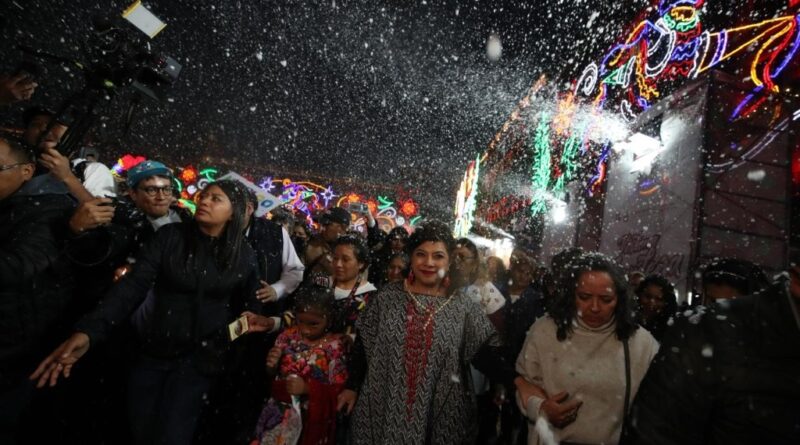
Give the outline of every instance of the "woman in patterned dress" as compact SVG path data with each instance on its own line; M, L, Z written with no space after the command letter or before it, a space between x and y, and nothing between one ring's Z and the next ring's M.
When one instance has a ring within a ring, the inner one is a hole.
M481 307L459 293L450 293L448 275L454 243L449 227L437 222L431 222L417 228L410 238L408 248L411 260L411 273L406 281L385 286L369 303L357 322L357 335L348 369L351 374L346 388L339 397L339 408L352 411L351 432L353 444L465 444L474 442L476 421L474 396L470 379L470 363L474 363L484 373L502 381L514 379L513 367L498 353L499 337Z

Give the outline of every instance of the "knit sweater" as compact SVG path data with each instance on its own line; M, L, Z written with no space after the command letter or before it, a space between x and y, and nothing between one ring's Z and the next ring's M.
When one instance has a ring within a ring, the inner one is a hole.
M623 417L625 389L625 364L623 343L616 338L614 320L598 329L589 327L576 318L573 331L564 342L559 342L556 336L557 328L553 318L545 317L535 322L531 328L516 363L517 372L529 382L541 387L550 396L565 390L569 395L569 400L578 399L583 401L583 405L579 408L576 420L562 429L549 425L557 440L585 444L616 444L619 440ZM630 397L632 401L649 366L658 349L658 343L646 329L638 328L629 339L631 370L631 388ZM532 422L536 422L543 399L534 396L520 404L521 410ZM528 445L543 444L535 428L531 427L529 431Z

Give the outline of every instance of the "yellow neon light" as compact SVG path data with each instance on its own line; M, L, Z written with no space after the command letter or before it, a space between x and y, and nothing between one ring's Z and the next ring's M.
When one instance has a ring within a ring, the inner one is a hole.
M758 87L763 85L763 82L759 79L757 71L757 66L763 52L767 48L777 39L784 35L792 29L792 25L773 35L764 45L763 44L757 53L751 66L751 70L750 72L753 83ZM773 85L772 92L778 92L779 90L778 85Z
M795 20L795 16L786 16L768 20L755 24L747 25L726 30L729 36L733 33L737 33L762 26L771 23L778 23L771 26L744 44L740 45L735 49L722 55L718 61L719 63L737 54L747 48L752 44L769 34L771 32L784 26L790 29L791 27L791 22ZM711 66L701 66L698 70L698 74L703 72L711 68ZM719 33L712 34L717 38L717 42L719 42Z
M629 45L633 38L641 29L647 22L642 20L631 33L623 45ZM609 66L611 67L615 66L621 57L624 51L620 50L619 53L613 61L609 62Z
M694 6L678 6L672 8L670 14L674 19L679 20L686 21L690 21L694 19L698 12Z

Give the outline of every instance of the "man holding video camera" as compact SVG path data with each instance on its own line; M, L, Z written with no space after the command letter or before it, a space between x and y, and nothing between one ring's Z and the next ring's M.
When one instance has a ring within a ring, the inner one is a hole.
M38 164L36 172L37 176L49 173L51 178L52 186L60 188L69 193L80 203L91 201L96 197L83 184L114 184L109 169L89 169L82 180L73 172L71 163L67 157L58 150L59 143L68 130L68 126L60 122L53 122L54 113L44 108L38 107L33 107L26 110L23 114L23 121L25 128L23 138L28 145L34 149Z

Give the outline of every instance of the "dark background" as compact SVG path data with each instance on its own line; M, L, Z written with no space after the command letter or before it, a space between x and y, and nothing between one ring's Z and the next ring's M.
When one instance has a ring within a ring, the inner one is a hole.
M613 44L647 7L659 3L645 0L605 2L587 1L520 1L300 0L272 1L150 0L144 4L169 26L151 42L152 48L176 58L185 68L164 102L145 101L128 136L122 130L128 94L120 94L89 138L110 153L102 160L110 164L118 154L132 151L178 164L228 164L259 177L270 175L314 178L323 183L336 179L362 185L377 184L411 190L421 201L423 214L448 217L467 162L488 143L524 92L542 73L566 83ZM3 0L2 7L3 71L12 71L22 55L13 48L20 43L78 59L91 29L91 17L100 14L117 17L132 1ZM728 27L780 14L788 1L708 1L702 21L707 28ZM33 102L54 108L68 93L81 89L82 75L50 63ZM500 36L504 53L497 63L486 57L486 38L494 32ZM20 107L2 111L3 124L18 124ZM119 23L137 38L146 37L126 22Z

